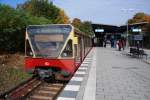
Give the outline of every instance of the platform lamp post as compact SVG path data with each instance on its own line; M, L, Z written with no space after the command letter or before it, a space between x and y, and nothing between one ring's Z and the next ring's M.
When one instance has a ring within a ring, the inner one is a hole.
M126 26L127 30L126 37L126 48L130 47L129 46L129 36L128 38L129 34L129 24L127 20L127 25ZM133 12L135 10L133 9L129 8L131 9L121 9L122 11L126 13Z

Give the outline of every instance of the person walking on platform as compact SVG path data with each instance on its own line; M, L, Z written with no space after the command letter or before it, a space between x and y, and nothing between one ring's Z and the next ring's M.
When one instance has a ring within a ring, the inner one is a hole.
M104 42L104 46L106 49L106 41L108 40L104 39L103 44Z
M121 40L122 44L122 48L124 51L125 47L125 40L123 39Z
M122 45L121 39L119 39L117 45L118 43L118 50L121 51Z
M111 44L111 48L114 48L114 40L112 39L110 39Z

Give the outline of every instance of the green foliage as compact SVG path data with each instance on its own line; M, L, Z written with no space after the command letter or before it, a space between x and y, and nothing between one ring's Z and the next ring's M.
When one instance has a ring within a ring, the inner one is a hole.
M51 1L49 4L48 0L29 0L27 1L23 4L22 5L18 5L18 6L17 8L25 11L34 16L47 18L48 19L53 23L63 23L61 24L67 23L69 22L69 18L68 17L63 10L62 10L54 5L53 4Z
M92 23L88 21L84 21L82 25L81 30L82 31L90 35L93 35L94 34L93 31L91 24Z
M81 20L77 18L74 18L72 22L72 25L78 28L80 28L82 24Z
M92 29L91 22L90 21L86 21L82 22L80 19L76 18L72 21L72 25L76 27L83 32L87 34L92 36L94 34Z
M21 30L21 27L18 26L23 23L19 21L21 20L20 17L21 15L16 11L12 8L8 6L4 5L0 5L0 20L1 18L0 23L0 27L1 25L0 32L0 43L1 47L0 45L1 50L10 50L14 48L15 42L17 42L14 37L15 37L15 35L17 36L18 34L15 34L16 32Z
M39 17L33 16L28 13L26 13L23 11L17 10L6 5L4 5L0 4L0 20L1 18L0 23L0 49L1 53L3 51L13 51L11 52L20 51L24 51L24 43L25 29L27 25L32 24L46 24L51 23L51 21L43 17Z
M65 10L60 10L59 13L59 14L55 20L54 19L55 22L53 23L66 24L70 23L68 15L67 17L64 11Z
M41 17L33 16L27 13L26 15L25 15L27 19L26 18L27 22L27 25L33 25L38 24L36 25L41 24L48 24L52 23L52 22L44 17Z

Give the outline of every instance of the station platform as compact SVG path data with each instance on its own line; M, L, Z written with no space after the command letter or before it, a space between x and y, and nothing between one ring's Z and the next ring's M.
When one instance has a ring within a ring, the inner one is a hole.
M150 100L150 65L149 63L145 63L144 59L140 59L129 57L131 56L124 55L124 51L119 51L115 49L109 48L94 47L91 51L87 56L84 61L76 72L75 74L70 81L63 90L58 97L57 100ZM150 57L148 57L147 62L149 62L150 61Z

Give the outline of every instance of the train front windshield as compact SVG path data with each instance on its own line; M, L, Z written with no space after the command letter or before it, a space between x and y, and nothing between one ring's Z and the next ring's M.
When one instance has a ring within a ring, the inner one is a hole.
M30 44L33 49L34 53L36 57L58 57L62 49L66 39L67 39L68 36L71 31L71 29L72 29L70 25L49 25L45 26L29 26L27 29L27 33L29 38Z

